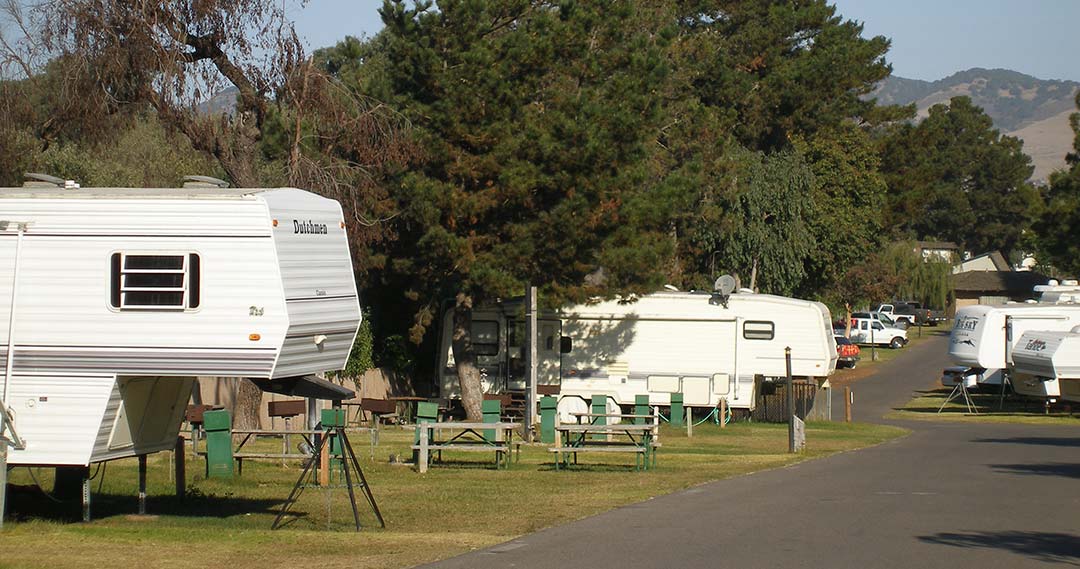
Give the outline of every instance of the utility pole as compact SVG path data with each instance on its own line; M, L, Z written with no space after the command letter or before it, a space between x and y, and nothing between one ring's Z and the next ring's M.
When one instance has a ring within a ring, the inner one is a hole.
M794 399L791 356L791 348L786 346L785 351L786 373L786 391L788 418L789 450L790 454L796 452L795 435L795 422Z
M526 370L526 403L524 417L524 433L527 441L531 442L533 427L536 422L537 394L537 357L538 353L537 346L537 287L529 285L526 290L526 317L525 336L527 340L527 348L525 356Z

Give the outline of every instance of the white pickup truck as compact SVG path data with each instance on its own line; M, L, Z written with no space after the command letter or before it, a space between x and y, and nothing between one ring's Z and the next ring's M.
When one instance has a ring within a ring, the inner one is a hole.
M886 315L893 320L897 328L906 329L917 324L917 317L914 311L901 311L899 306L889 303L878 305L872 312Z
M879 313L852 313L850 340L858 344L886 345L894 349L902 348L907 342L907 331L895 326Z

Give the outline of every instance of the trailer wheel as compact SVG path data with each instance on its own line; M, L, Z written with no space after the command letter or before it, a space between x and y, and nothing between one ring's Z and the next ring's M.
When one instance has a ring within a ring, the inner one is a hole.
M889 344L890 348L894 349L898 349L902 348L905 344L904 340L900 337L894 337Z

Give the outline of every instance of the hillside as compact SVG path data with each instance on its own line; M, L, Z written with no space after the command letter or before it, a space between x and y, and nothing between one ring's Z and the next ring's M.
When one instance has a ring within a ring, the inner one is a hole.
M925 116L932 105L945 102L955 96L968 96L992 118L996 127L1006 134L1019 137L1025 141L1025 151L1031 156L1036 167L1033 179L1044 180L1054 170L1064 166L1064 156L1071 149L1072 133L1068 124L1068 115L1075 110L1074 95L1080 84L1072 81L1044 80L1010 70L973 68L936 81L928 81L891 77L884 81L872 95L884 104L916 104L920 116Z

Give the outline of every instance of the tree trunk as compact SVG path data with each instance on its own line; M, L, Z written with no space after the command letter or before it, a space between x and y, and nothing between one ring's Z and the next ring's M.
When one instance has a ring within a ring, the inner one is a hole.
M757 258L754 258L752 268L750 280L750 284L749 288L756 292L757 290L756 280L757 276L758 262Z
M846 315L845 320L845 337L850 338L851 326L851 307L850 303L845 303L845 311Z
M234 429L260 429L260 407L262 399L263 391L249 379L243 379L238 382L234 411Z
M453 321L452 348L460 387L462 404L468 420L477 422L482 421L482 410L483 390L471 340L472 306L472 298L460 292L456 299Z

